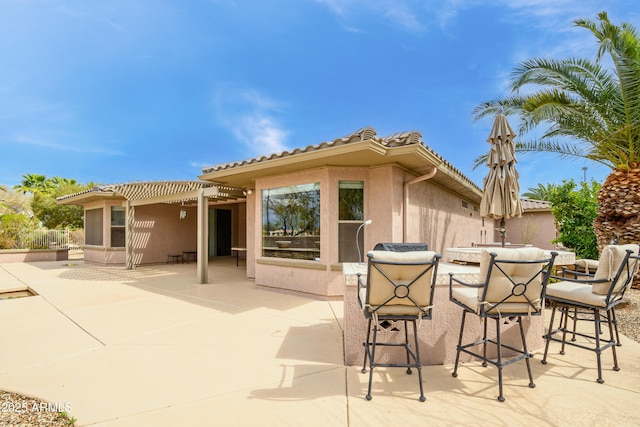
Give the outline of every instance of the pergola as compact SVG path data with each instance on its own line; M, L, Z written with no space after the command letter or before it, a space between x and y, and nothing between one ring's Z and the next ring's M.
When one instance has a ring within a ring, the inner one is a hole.
M102 198L106 194L124 197L127 221L125 234L126 238L126 269L134 269L134 238L135 207L161 203L180 203L197 201L197 271L199 283L208 283L208 207L211 201L222 202L247 198L244 190L225 186L205 181L157 181L155 182L137 182L117 184L101 185L92 189L59 198L59 202L68 203L73 199L89 199L98 193Z

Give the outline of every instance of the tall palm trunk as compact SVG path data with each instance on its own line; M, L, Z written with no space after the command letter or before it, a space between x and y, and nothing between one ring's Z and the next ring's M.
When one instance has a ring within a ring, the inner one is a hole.
M594 223L594 227L597 239L598 247L600 251L614 239L620 244L640 243L640 164L632 163L629 170L616 169L607 177L598 194L598 215ZM636 275L633 285L634 288L640 288L640 275Z

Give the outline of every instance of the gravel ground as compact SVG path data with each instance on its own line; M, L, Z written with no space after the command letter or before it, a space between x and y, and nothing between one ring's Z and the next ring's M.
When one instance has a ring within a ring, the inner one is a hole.
M619 332L624 335L633 340L640 343L640 289L629 289L625 294L625 298L626 302L621 303L616 309L616 314L619 326Z
M0 391L0 425L8 427L71 427L75 425L65 414L63 405L52 405L39 399L35 399L12 393Z
M0 391L0 426L15 427L71 427L75 424L65 416L66 414L59 412L54 404L53 410L44 402L12 393ZM616 311L620 333L635 341L640 343L640 289L630 289L626 294L626 302L619 305Z

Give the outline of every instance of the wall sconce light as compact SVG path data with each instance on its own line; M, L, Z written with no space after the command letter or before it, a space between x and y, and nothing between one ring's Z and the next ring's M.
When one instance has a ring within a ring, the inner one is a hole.
M358 255L358 263L362 265L362 259L361 252L359 244L359 234L361 230L363 227L372 223L372 220L366 220L365 222L361 224L357 230L356 235L356 244Z
M179 212L179 218L180 220L185 219L187 215L187 211L185 210L183 206L184 206L184 202L182 202L182 206Z

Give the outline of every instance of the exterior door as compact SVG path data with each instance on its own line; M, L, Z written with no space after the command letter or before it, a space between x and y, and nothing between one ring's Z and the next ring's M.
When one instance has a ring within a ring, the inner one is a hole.
M209 257L220 256L227 256L231 255L232 237L232 210L211 208L209 211Z

